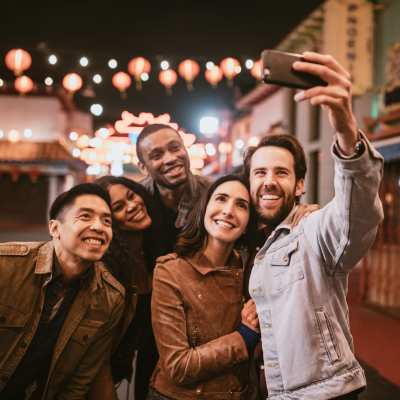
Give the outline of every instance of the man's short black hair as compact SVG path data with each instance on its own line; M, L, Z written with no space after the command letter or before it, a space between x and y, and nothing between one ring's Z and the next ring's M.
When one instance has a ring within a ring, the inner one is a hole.
M138 136L136 143L136 150L137 156L139 160L143 165L144 161L142 151L140 144L143 140L145 138L150 135L163 129L169 129L173 131L175 131L179 138L181 137L178 131L169 125L156 123L157 124L150 124L143 128L143 129Z
M82 195L94 195L99 197L104 200L111 210L111 202L110 197L107 191L97 184L91 183L82 183L84 184L79 184L73 187L69 190L60 194L55 200L52 205L50 209L49 216L51 220L57 219L65 208L73 204L76 198Z

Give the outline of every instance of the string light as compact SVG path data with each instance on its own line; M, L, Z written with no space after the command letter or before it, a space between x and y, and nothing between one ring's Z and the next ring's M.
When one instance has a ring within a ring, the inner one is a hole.
M102 82L102 76L99 74L95 74L92 79L94 83L99 84Z
M161 60L160 66L162 70L166 70L169 69L170 65L168 61L167 60L163 60L162 62Z
M74 157L76 158L80 156L81 152L81 150L77 148L74 148L72 151L73 158Z
M57 56L55 54L51 54L48 58L48 60L49 64L53 65L57 64L58 60Z
M52 78L50 77L46 77L44 81L45 85L48 86L52 86L54 82Z
M0 87L3 87L4 86L4 82L0 77Z
M103 112L103 106L101 104L95 103L96 104L92 104L90 108L90 112L95 116L100 116Z
M26 138L31 138L33 134L32 129L27 128L27 130L26 128L23 132L23 136Z
M108 65L110 69L114 69L117 68L118 64L117 60L115 59L111 59L108 61Z
M80 58L79 63L82 67L87 67L89 64L89 59L86 57L84 56Z
M143 82L144 80L144 82L149 80L149 74L145 72L143 73L142 73L140 77Z
M254 61L252 59L248 59L245 61L245 65L248 70L250 70L254 65Z
M74 131L71 131L69 134L69 139L72 141L76 141L78 138L78 133Z
M214 62L210 61L209 60L206 64L206 68L209 70L213 69L215 66Z

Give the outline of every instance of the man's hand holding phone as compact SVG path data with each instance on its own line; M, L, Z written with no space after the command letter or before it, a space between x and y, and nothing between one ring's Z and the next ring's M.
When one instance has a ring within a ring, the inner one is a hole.
M342 151L347 155L353 154L358 138L357 123L354 115L352 111L352 86L350 74L330 55L324 55L313 52L306 52L302 54L302 60L294 62L292 67L296 71L312 74L318 76L328 84L325 86L317 86L301 91L295 95L295 100L299 102L309 100L311 104L317 106L319 105L328 110L329 118L331 124L337 133L339 145Z

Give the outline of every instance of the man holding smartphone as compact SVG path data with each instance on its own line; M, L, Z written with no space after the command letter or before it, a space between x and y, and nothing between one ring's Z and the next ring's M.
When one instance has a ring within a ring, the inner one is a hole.
M332 155L335 161L335 196L326 206L304 218L294 227L288 223L295 207L304 191L306 168L304 152L298 141L291 135L271 135L262 139L257 147L250 149L244 160L246 174L249 179L252 199L265 232L265 243L256 255L249 283L249 291L256 304L261 331L268 398L276 400L302 399L313 400L336 399L356 399L366 384L364 372L353 354L353 344L350 332L346 299L348 274L373 243L379 223L383 220L382 204L377 193L382 176L383 159L359 130L351 106L351 81L348 72L331 56L307 52L292 66L295 71L316 75L326 82L327 86L316 86L295 94L295 101L308 101L315 106L322 106L329 114L329 120L336 133L332 147Z

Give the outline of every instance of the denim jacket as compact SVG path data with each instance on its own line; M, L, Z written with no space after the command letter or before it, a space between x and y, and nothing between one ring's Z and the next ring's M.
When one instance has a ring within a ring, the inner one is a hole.
M382 177L383 160L379 153L363 138L366 148L362 155L354 159L343 159L337 156L337 146L333 146L332 151L335 162L335 197L325 207L305 218L294 228L287 223L291 215L272 232L256 256L249 284L250 295L255 300L261 328L265 372L269 399L280 400L319 400L330 399L356 390L366 385L364 372L353 354L353 342L350 330L346 297L349 272L363 256L374 241L378 226L383 218L382 205L378 196L379 185Z

